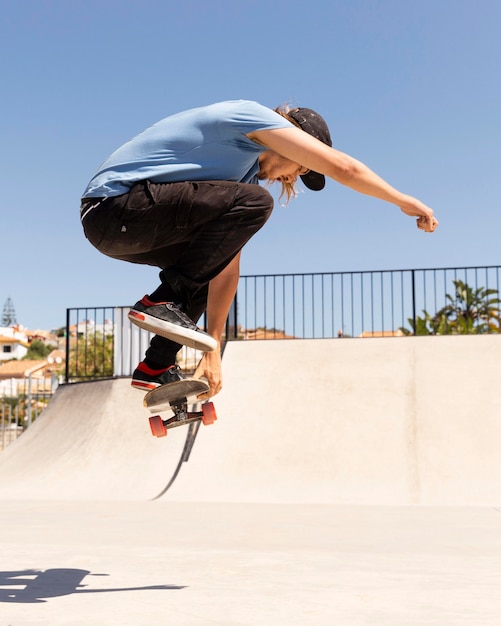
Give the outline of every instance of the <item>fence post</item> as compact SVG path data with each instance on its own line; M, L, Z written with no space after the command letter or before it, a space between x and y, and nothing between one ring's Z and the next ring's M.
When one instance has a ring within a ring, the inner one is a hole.
M32 385L33 381L32 377L32 373L30 371L28 378L28 383L27 406L27 411L28 413L27 418L28 427L31 426L32 420Z
M238 308L237 299L238 295L236 291L233 302L233 339L237 340L238 336Z
M70 309L66 309L66 346L65 351L66 349L65 372L65 383L69 383L70 352Z
M415 272L414 268L411 272L412 295L412 315L414 332L414 336L418 335L417 334L417 325L416 306L416 302L415 279Z

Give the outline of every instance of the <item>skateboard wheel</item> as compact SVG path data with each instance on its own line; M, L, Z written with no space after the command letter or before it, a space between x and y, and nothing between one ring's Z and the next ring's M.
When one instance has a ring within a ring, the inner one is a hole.
M208 425L213 424L217 420L217 416L215 410L214 404L211 402L207 402L202 405L202 411L203 415L202 417L202 421L204 425Z
M149 419L150 426L152 434L157 437L162 437L167 435L167 430L160 416L157 415L150 418Z

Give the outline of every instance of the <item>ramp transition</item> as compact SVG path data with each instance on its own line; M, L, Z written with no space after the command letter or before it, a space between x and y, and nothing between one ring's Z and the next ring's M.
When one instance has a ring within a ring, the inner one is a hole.
M224 355L224 390L214 399L219 419L215 425L201 428L190 457L164 498L171 501L363 504L499 504L501 493L501 397L498 370L501 354L501 336L259 341L229 343ZM0 498L144 500L156 497L174 474L184 447L187 428L173 429L165 439L152 438L139 392L130 388L128 378L62 386L42 415L28 431L0 455Z

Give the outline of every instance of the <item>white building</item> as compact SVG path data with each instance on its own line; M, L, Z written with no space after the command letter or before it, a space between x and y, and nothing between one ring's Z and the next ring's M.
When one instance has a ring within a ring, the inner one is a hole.
M27 355L29 345L26 334L23 328L18 326L12 327L0 327L0 362L16 359L20 360Z

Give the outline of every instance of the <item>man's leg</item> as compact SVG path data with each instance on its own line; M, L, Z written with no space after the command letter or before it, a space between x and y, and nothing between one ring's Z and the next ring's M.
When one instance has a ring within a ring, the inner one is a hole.
M161 225L155 234L154 249L148 254L153 255L157 252L164 256L162 264L156 262L163 270L160 275L163 284L149 296L155 301L164 301L177 298L187 308L191 295L220 273L258 230L262 227L270 215L273 207L273 200L268 191L259 186L221 181L205 181L190 183L180 183L180 190L172 189L176 184L149 184L148 189L155 201L157 207L171 208L172 196L182 195L184 208L176 218L175 226L179 240L186 243L178 248L175 260L166 262L161 245L159 250L155 242L161 243L172 238L172 224Z
M160 266L158 257L162 257L161 285L152 293L135 304L129 315L132 322L154 333L200 350L209 351L216 348L218 342L195 326L191 317L187 315L193 295L226 267L245 244L264 224L271 213L273 202L270 194L259 186L216 181L209 182L162 184L148 184L148 191L155 203L150 210L141 214L144 219L155 225L149 245L153 248L151 252L142 253L143 261L146 255L149 263L154 254ZM177 238L183 239L182 250L173 261L171 254L164 255L157 245L172 241L172 218L167 229L159 217L159 206L170 214L175 206L175 226ZM131 210L121 216L127 227ZM128 253L119 257L133 260ZM183 211L180 203L173 205L182 197ZM131 220L132 228L137 230L136 223ZM156 222L151 218L156 214ZM132 216L136 219L137 210Z
M135 185L129 193L119 197L106 199L84 216L83 223L86 235L90 242L103 253L116 259L162 267L162 285L166 291L184 299L186 293L192 293L207 283L222 270L253 235L264 225L273 208L273 199L267 191L260 186L222 181L213 181L155 184L145 181Z
M177 354L183 345L155 334L151 341L143 359L132 375L132 386L140 390L149 390L170 382L182 379L183 375L176 365ZM190 306L187 311L187 315L196 323L206 309L208 288L204 286L192 297Z
M84 226L87 237L100 251L114 258L161 267L162 285L148 297L154 302L177 302L192 321L197 320L205 308L206 291L201 309L195 297L229 262L266 221L272 210L273 202L269 193L259 186L217 181L209 182L160 184L139 183L126 195L105 200L99 207L89 212L84 219ZM179 344L156 335L152 341L145 360L160 368L174 363ZM199 337L196 327L192 334ZM157 332L154 326L150 329Z

